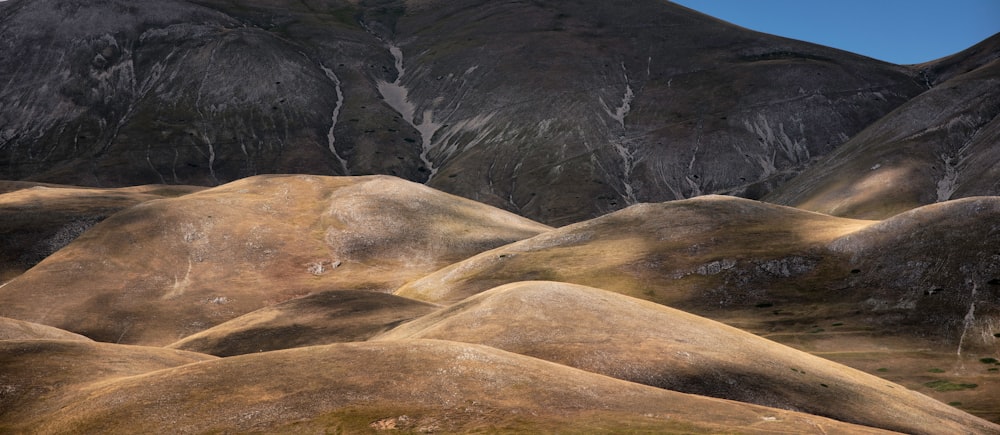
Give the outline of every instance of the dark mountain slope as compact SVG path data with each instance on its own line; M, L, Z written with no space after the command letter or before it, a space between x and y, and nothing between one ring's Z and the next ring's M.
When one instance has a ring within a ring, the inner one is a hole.
M719 192L758 197L924 89L915 71L828 48L752 32L659 0L633 2L561 1L231 1L11 0L0 7L0 71L0 178L45 180L98 185L161 183L215 184L258 173L395 174L547 222L564 223L588 218L639 201L656 201Z
M1000 34L962 53L926 66L924 71L932 77L950 78L910 101L876 122L810 168L769 195L766 200L836 215L859 218L883 218L926 204L971 196L1000 194L1000 107Z
M430 155L441 169L431 185L494 204L499 200L530 217L580 219L582 205L604 212L638 201L659 201L719 192L758 195L816 156L826 153L881 115L922 90L911 79L908 71L836 50L751 32L665 2L495 2L485 9L475 0L405 15L397 22L395 39L405 53L414 53L404 80L418 104L418 113L433 109L436 121L452 126L437 132ZM557 186L558 197L539 186ZM483 127L470 127L487 118Z

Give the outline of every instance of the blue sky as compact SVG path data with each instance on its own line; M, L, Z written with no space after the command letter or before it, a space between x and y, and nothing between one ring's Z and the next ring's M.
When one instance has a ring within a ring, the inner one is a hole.
M842 49L889 62L903 64L921 63L949 55L965 49L1000 31L1000 0L672 0L676 3L729 22L754 30Z

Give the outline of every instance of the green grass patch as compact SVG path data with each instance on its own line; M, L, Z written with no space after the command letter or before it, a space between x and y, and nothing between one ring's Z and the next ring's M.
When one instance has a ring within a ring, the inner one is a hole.
M979 385L972 383L954 383L943 380L937 380L923 384L926 386L940 392L959 391L976 388Z
M954 401L953 402L949 402L948 405L956 407L962 405L962 402Z
M932 368L928 370L928 372L933 373L944 373L945 371L939 368Z
M890 370L887 368L884 367L876 369L877 372L887 372Z
M991 368L987 369L987 371L992 372L996 372L1000 371L1000 368L993 367L995 368Z
M987 364L995 364L999 362L996 358L988 357L986 358L981 358L978 360L982 363Z
M834 323L830 326L836 327L843 326L844 324L839 322L838 323Z

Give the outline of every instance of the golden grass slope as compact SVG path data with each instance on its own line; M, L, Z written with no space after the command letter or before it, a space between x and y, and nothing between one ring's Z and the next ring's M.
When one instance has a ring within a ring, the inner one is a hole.
M720 323L657 304L593 288L557 282L519 282L492 289L382 334L377 340L394 340L415 338L448 340L481 344L651 386L820 415L847 422L907 433L997 433L1000 427L908 389L854 369L781 345Z
M43 433L31 425L19 426L17 422L34 420L38 415L58 415L62 407L84 399L77 395L79 388L102 380L122 378L216 358L211 356L195 353L160 348L120 345L74 340L34 340L0 340L0 433Z
M544 232L550 228L501 210L392 177L257 176L178 198L147 202L122 211L90 229L78 239L0 289L0 315L60 327L100 341L163 345L265 306L328 289L358 289L390 291L406 281L479 252Z
M88 188L24 182L0 181L0 285L22 273L49 255L66 245L89 228L114 213L146 201L178 196L203 189L190 186L168 186L156 185L111 189Z
M722 294L717 291L719 274L738 267L752 268L769 277L806 274L819 267L815 258L826 244L839 237L870 225L875 222L845 219L733 197L710 195L687 200L638 205L591 220L567 226L477 255L402 286L395 294L438 303L453 303L490 288L510 282L536 279L584 284L675 306L725 306L755 304L769 296L750 294Z
M962 344L985 352L997 344L1000 284L1000 197L976 197L923 207L880 222L845 219L738 198L709 196L680 201L639 205L589 221L567 226L474 256L402 286L395 294L447 305L492 287L523 280L561 281L596 287L668 305L712 318L757 318L755 328L770 329L847 318L884 333L925 336L956 346L968 330L966 316L974 303L976 315L975 339Z
M438 306L389 294L368 291L348 290L333 290L298 298L252 312L185 338L168 346L172 348L193 351L219 356L227 356L340 342L351 342L364 341L401 323L427 314L436 310Z
M7 340L29 340L40 339L63 340L69 340L92 341L87 337L49 326L2 317L0 317L0 341Z
M8 428L15 431L26 428L43 433L187 433L259 431L273 433L373 433L378 430L395 429L410 432L466 433L583 432L595 433L630 432L663 433L881 433L877 430L794 412L678 393L639 385L483 346L435 340L405 340L399 341L335 344L231 357L162 370L153 373L94 383L67 396L66 406L53 413L45 400L30 408L40 412L17 420L7 420Z
M710 196L659 204L646 204L558 229L475 256L402 286L395 294L445 304L453 303L493 287L524 280L558 281L595 287L656 302L722 322L846 364L878 358L893 362L882 365L855 365L881 377L887 368L898 383L998 422L1000 402L985 399L1000 393L1000 375L979 361L996 357L1000 330L1000 197L975 197L922 207L880 222L851 220L743 199ZM962 369L950 372L946 379L928 378L928 360L952 359ZM934 380L975 387L944 391L925 386Z

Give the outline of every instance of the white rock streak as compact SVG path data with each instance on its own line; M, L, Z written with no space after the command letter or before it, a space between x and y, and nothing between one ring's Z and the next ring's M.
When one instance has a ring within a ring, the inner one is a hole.
M963 330L958 344L957 355L961 357L961 352L964 341L964 339L969 328L973 326L975 322L975 303L977 292L977 287L976 283L973 283L970 299L971 299L969 310L963 320Z
M201 133L202 140L206 143L208 152L208 166L211 176L214 181L219 182L214 171L214 165L216 157L215 149L213 144L209 136L204 133Z
M624 135L625 125L625 119L628 115L631 109L631 103L634 98L634 92L630 84L630 80L626 67L623 61L621 64L625 84L625 88L621 103L613 112L605 105L605 110L608 115L617 122L623 133L618 138L611 141L612 146L614 150L620 157L622 161L622 180L624 192L622 196L628 205L638 203L634 189L630 182L632 174L639 160L636 154L636 150L631 149L627 146Z
M959 169L965 162L968 157L967 152L973 141L971 138L961 147L956 155L941 154L941 158L945 173L941 180L937 182L937 202L949 201L958 188Z
M430 182L437 170L430 158L429 154L433 147L432 139L435 132L441 128L442 124L433 122L433 110L424 110L419 121L415 117L416 107L409 99L408 90L403 84L403 78L405 73L402 50L394 44L387 42L387 46L394 59L397 72L397 79L391 83L381 80L377 82L378 90L387 104L400 114L404 120L418 131L421 135L421 142L422 150L420 154L420 158L429 170L429 175L425 183Z
M331 125L328 131L327 137L328 141L328 147L333 156L338 160L345 175L351 175L346 161L338 152L335 146L335 137L334 132L344 101L344 97L340 80L331 69L321 64L320 66L330 81L334 84L336 95L336 103L331 118Z
M609 108L605 109L609 116L617 121L622 128L625 127L624 122L631 109L631 103L634 97L634 92L630 85L630 81L627 70L623 62L622 64L623 74L625 82L625 90L622 99L621 105L617 107L613 114Z

